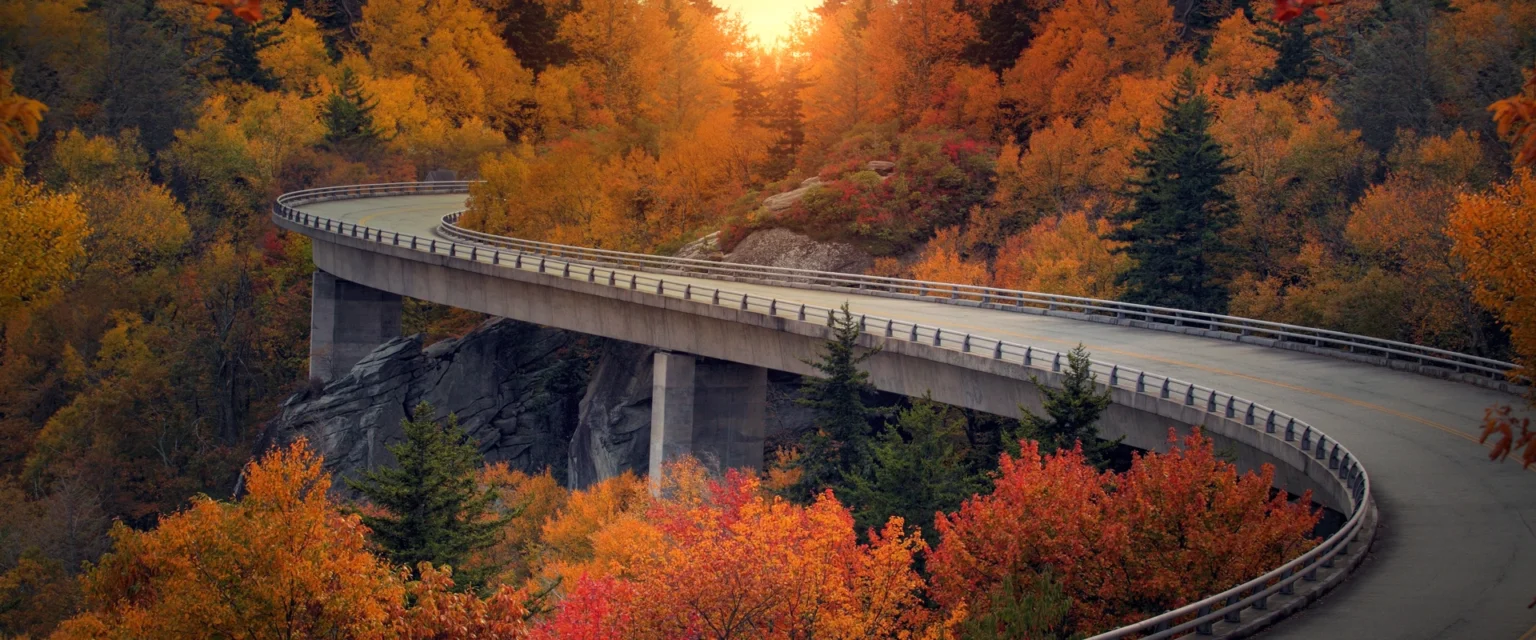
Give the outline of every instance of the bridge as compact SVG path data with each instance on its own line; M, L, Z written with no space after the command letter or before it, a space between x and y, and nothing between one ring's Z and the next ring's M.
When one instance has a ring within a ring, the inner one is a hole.
M846 302L863 329L862 343L882 350L867 363L874 387L1010 417L1040 402L1033 380L1055 385L1067 350L1081 342L1093 353L1095 378L1113 397L1101 430L1142 449L1164 450L1167 429L1199 425L1244 468L1274 464L1277 486L1296 494L1311 489L1319 502L1344 515L1344 524L1316 548L1269 573L1179 609L1100 636L1161 638L1190 634L1237 637L1254 633L1291 638L1536 638L1536 613L1525 608L1536 592L1536 478L1516 465L1488 462L1476 428L1485 406L1518 401L1502 374L1508 363L1396 342L1261 321L1113 302L980 287L676 259L549 244L483 234L455 225L466 201L467 182L437 182L324 188L285 194L273 206L276 224L311 238L316 266L310 373L324 380L344 374L365 353L400 333L401 296L657 347L650 465L683 452L703 453L731 466L760 465L766 369L812 374L805 362L830 335L829 314Z

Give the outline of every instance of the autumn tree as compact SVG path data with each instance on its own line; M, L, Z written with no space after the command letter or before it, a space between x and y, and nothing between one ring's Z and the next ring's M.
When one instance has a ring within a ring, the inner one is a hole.
M1048 218L1020 233L1006 239L995 260L992 284L999 287L1056 294L1106 299L1115 299L1124 291L1117 283L1118 278L1129 266L1129 257L1115 251L1121 244L1107 238L1112 231L1112 225L1103 217L1091 222L1085 212L1074 211L1056 218Z
M137 532L119 524L113 529L114 549L91 568L83 581L87 601L81 614L63 624L55 638L178 638L214 635L251 638L330 637L372 637L383 633L392 607L404 594L392 569L366 550L366 529L356 516L341 515L326 495L331 484L318 459L301 440L290 447L271 452L245 470L247 493L238 503L224 503L203 497L194 500L190 509L165 517L153 531Z
M1046 416L1041 416L1025 408L1017 430L1009 435L1005 445L1009 451L1016 451L1018 442L1023 440L1037 441L1041 452L1048 454L1076 447L1087 463L1103 469L1107 465L1109 453L1119 442L1099 439L1097 421L1111 402L1109 389L1100 391L1095 383L1089 353L1080 344L1067 353L1067 361L1059 390L1035 381L1042 396L1042 403Z
M805 507L763 494L755 477L733 472L681 497L657 503L648 513L648 553L632 563L624 576L580 578L570 589L571 596L542 629L552 637L621 638L667 638L698 634L721 638L752 636L783 638L819 636L916 637L940 633L949 625L918 604L923 582L911 563L925 547L920 538L904 534L900 519L893 519L860 545L851 515L828 491Z
M82 256L84 239L89 232L86 217L76 196L49 193L40 186L29 181L14 169L7 169L0 177L0 240L7 248L0 260L0 314L14 306L27 303L70 277L74 261Z
M17 166L21 164L21 152L28 141L37 135L39 126L46 108L41 102L14 94L10 70L0 70L0 165Z
M866 403L865 398L872 390L868 382L869 373L860 368L861 364L876 354L875 350L859 351L858 342L862 332L859 320L853 316L846 302L839 313L833 313L829 323L833 334L825 344L819 358L809 363L820 375L804 380L799 404L812 410L816 417L815 428L801 435L799 466L803 474L791 495L801 500L809 500L826 488L844 486L848 477L865 473L871 461L872 451L870 419L877 414Z
M1452 254L1465 264L1464 278L1473 286L1473 294L1478 303L1498 317L1509 333L1518 369L1510 374L1530 381L1536 362L1536 269L1530 248L1536 228L1536 179L1529 169L1522 168L1490 193L1460 195L1450 217L1447 230L1453 241ZM1517 451L1524 466L1536 465L1536 441L1528 421L1511 414L1509 408L1491 408L1485 417L1483 439L1495 438L1495 458Z
M934 598L948 608L965 606L971 620L992 615L993 606L1020 603L1037 623L1067 635L1090 634L1166 611L1262 574L1312 547L1310 534L1321 514L1310 507L1310 494L1293 504L1283 492L1272 492L1273 468L1239 476L1234 465L1217 458L1212 441L1196 431L1181 441L1170 431L1170 452L1139 456L1125 475L1097 471L1075 448L1043 456L1034 442L1024 443L1019 457L1003 454L993 493L968 500L957 512L938 519L941 542L928 559ZM1071 604L1060 621L1048 614L1064 594Z
M981 286L987 285L988 277L985 263L978 260L967 260L961 254L961 241L959 229L954 227L939 230L933 239L928 242L917 262L911 266L910 271L914 279L934 282ZM929 293L936 296L949 296L950 292L940 290Z
M1148 148L1135 154L1135 165L1141 174L1129 182L1134 204L1114 217L1123 226L1108 237L1127 245L1117 251L1130 257L1135 264L1116 281L1127 286L1125 301L1220 313L1228 305L1224 255L1230 251L1221 235L1232 223L1232 197L1224 190L1225 179L1233 172L1226 153L1209 131L1214 116L1208 99L1199 90L1191 73L1185 73L1164 107L1165 123L1148 142Z
M472 571L462 565L472 553L495 544L498 531L511 517L490 515L496 492L478 485L474 474L482 459L476 445L460 427L452 414L443 424L435 420L432 406L423 402L414 409L412 418L401 421L406 440L388 448L399 465L365 472L360 480L348 483L384 514L363 514L362 522L371 529L371 536L392 562L415 569L419 563L429 562L439 567L451 566L458 570L461 584L479 584L495 567L476 567Z

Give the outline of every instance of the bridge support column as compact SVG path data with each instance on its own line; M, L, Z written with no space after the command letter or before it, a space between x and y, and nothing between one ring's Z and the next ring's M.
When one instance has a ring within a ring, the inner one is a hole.
M347 374L354 365L379 345L402 335L402 300L400 296L341 279L324 271L316 270L313 277L310 361L310 377L329 382Z
M708 465L720 470L745 467L755 469L762 468L767 384L766 368L714 360L701 360L690 354L658 352L654 360L649 474L653 493L658 492L663 462L690 453Z

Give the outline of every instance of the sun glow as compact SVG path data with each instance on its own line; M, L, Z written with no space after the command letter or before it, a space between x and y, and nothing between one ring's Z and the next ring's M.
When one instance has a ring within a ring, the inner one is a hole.
M820 5L820 0L716 0L716 5L740 16L749 35L757 38L761 47L768 49L776 48L789 35L791 26L797 15L809 15L814 7Z

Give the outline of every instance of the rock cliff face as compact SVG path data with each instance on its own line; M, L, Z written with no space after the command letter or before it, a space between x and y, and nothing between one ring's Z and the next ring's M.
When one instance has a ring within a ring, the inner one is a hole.
M354 476L364 469L394 463L386 447L402 439L401 420L421 401L432 403L439 417L454 413L490 462L507 461L512 467L534 472L551 466L559 478L566 476L567 444L576 425L581 391L585 388L584 362L567 354L579 339L575 334L502 319L490 320L461 339L443 341L423 349L421 336L400 338L384 344L358 363L349 374L317 390L302 392L289 399L269 427L270 438L281 445L303 435L324 458L327 470L340 477Z
M322 388L294 394L268 426L269 440L282 445L302 436L325 458L325 468L338 478L355 477L363 470L395 462L386 447L403 439L400 422L422 400L433 404L440 418L454 413L489 462L506 461L514 468L536 473L548 467L567 485L580 488L628 470L644 475L648 467L654 348L625 342L585 338L573 333L495 318L463 337L423 347L421 336L399 338L378 347L343 377ZM770 373L766 436L774 443L776 435L809 427L811 415L796 403L799 376L774 372ZM585 342L598 343L596 360L579 355Z

